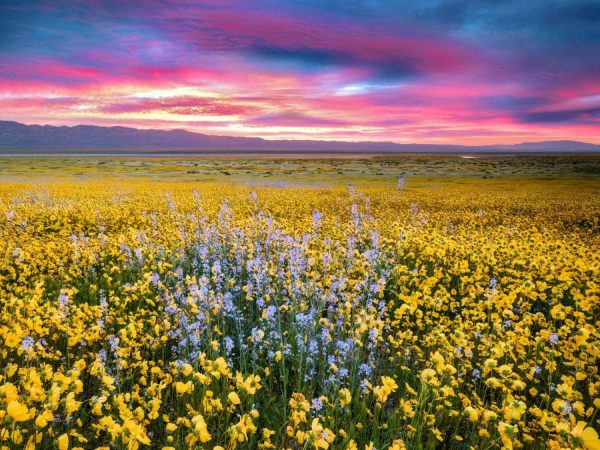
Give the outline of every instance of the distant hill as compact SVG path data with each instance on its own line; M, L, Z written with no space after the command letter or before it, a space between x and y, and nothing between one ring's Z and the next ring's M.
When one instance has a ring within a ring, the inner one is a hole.
M568 140L560 140L556 141L528 142L513 145L500 145L496 147L505 150L534 151L563 151L596 152L600 150L600 145Z
M389 142L360 142L301 140L268 140L250 137L217 136L178 130L139 129L123 127L104 127L84 125L72 126L27 125L12 121L0 121L0 152L5 154L19 152L63 153L76 152L81 153L108 152L154 152L158 153L179 152L222 152L287 152L310 153L314 152L383 153L406 152L544 152L600 152L600 145L571 141L531 142L513 145L471 146L421 144L400 144Z

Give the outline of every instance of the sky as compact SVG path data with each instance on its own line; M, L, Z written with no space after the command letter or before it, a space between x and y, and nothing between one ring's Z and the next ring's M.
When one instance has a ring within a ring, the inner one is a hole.
M217 135L254 136L269 139L307 139L474 145L568 139L600 143L600 0L218 0L196 1L170 0L25 1L0 0L0 119L30 124L128 126L141 128L180 129Z

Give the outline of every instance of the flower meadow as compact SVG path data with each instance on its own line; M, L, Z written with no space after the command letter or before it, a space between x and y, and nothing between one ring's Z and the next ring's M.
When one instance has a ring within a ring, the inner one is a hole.
M2 449L342 449L599 449L600 398L599 197L593 188L570 188L546 182L524 182L510 189L485 181L414 187L403 182L388 186L250 186L222 183L112 182L4 183L0 189L0 443Z

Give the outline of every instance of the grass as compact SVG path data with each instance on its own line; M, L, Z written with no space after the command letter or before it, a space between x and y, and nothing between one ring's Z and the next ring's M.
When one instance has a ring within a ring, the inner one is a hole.
M513 156L487 156L471 159L465 159L459 156L441 155L437 156L408 156L391 158L345 159L313 159L309 158L287 159L270 158L256 159L231 158L227 159L205 158L180 158L142 157L130 158L96 157L74 158L38 157L1 157L0 180L9 181L39 180L38 181L107 179L130 180L134 179L168 181L206 181L256 183L284 182L289 183L397 183L398 177L435 179L452 177L465 178L497 179L521 177L550 178L596 178L600 173L600 157L593 155L565 155L543 156L535 155Z

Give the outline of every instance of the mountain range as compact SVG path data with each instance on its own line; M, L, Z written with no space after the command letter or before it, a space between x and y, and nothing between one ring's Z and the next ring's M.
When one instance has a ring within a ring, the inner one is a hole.
M402 144L390 142L359 142L304 140L268 140L252 137L238 137L209 135L177 129L172 130L140 129L116 126L110 127L84 125L70 126L28 125L12 121L0 121L0 154L21 153L116 153L191 153L222 152L317 153L321 152L348 153L455 152L600 152L600 145L574 141L556 141L528 142L511 145L468 146L432 144Z

